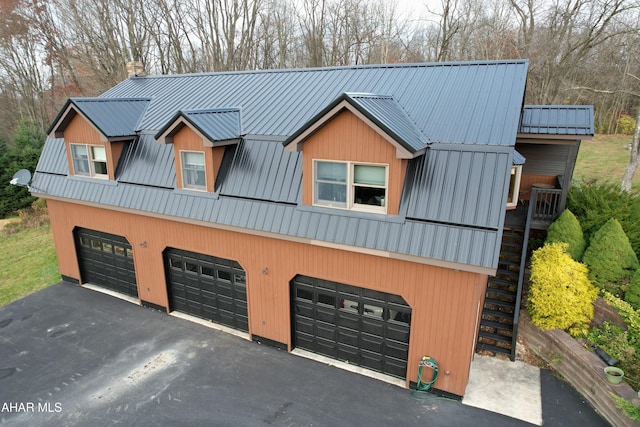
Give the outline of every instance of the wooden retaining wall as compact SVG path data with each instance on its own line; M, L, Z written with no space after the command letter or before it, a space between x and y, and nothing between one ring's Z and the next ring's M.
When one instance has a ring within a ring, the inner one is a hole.
M558 330L545 331L532 324L528 312L522 310L520 319L519 334L529 348L536 354L542 358L569 383L612 425L616 427L628 427L640 425L629 418L618 408L612 395L617 395L640 407L640 400L634 390L625 382L615 385L608 382L603 369L607 366L605 362L593 352L587 350L579 343L564 331Z

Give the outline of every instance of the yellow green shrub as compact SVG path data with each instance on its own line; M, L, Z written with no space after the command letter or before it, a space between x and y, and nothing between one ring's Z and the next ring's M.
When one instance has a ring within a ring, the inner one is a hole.
M588 277L588 270L586 266L574 260L567 252L568 245L564 243L550 243L535 251L532 256L531 263L530 289L528 299L528 307L533 323L543 329L563 329L574 335L584 335L588 329L588 325L593 317L593 304L598 294L598 289L592 285Z

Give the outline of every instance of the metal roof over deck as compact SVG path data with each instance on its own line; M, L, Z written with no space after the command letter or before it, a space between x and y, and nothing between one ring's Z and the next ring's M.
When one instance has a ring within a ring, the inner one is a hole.
M589 137L594 135L594 118L592 105L551 105L547 106L533 105L525 105L522 114L522 119L518 133L525 134L554 135L564 135Z

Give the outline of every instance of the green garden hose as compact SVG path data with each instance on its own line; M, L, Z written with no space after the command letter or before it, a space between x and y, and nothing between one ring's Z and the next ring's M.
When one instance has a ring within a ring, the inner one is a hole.
M426 393L429 393L432 388L438 377L438 365L437 361L433 358L429 356L424 356L419 363L418 370L418 374L417 378L416 389L412 392L412 396L416 399L420 400L429 398L422 395ZM424 367L431 368L433 373L431 381L423 381L422 372Z

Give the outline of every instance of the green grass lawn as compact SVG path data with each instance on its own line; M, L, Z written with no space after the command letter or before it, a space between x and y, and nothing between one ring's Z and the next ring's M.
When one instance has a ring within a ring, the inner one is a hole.
M50 225L48 224L35 228L24 229L14 234L8 234L0 233L0 263L2 267L0 275L0 307L58 282L61 278L59 273L51 229Z
M574 173L574 180L589 181L593 180L613 182L620 185L626 167L629 161L630 153L625 147L632 142L632 135L596 135L593 140L587 141L582 141L578 155L577 162ZM634 176L633 183L633 187L636 189L640 188L640 171Z

